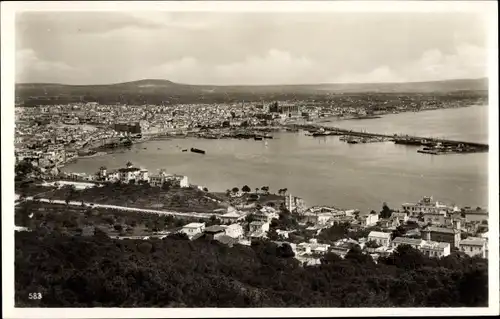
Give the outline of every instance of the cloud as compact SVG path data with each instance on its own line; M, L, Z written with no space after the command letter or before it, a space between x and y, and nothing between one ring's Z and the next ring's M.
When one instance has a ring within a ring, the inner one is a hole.
M263 55L252 55L239 62L211 65L202 63L198 59L191 57L185 57L181 59L171 61L150 69L147 73L150 77L168 79L175 82L195 84L209 84L220 85L243 84L249 85L256 84L296 84L303 83L305 75L310 75L315 72L315 63L304 57L296 57L285 51L272 49Z
M45 82L49 79L58 79L64 82L67 77L72 75L83 74L83 72L62 62L54 61L47 61L40 59L32 49L25 49L17 51L16 55L15 68L16 66L16 82Z
M436 81L443 80L467 78L478 78L487 76L487 53L485 48L465 43L461 43L455 48L455 52L446 54L437 49L431 49L426 51L416 60L401 67L396 67L382 66L370 71L363 73L347 73L330 79L330 82L343 83L368 83L401 82Z

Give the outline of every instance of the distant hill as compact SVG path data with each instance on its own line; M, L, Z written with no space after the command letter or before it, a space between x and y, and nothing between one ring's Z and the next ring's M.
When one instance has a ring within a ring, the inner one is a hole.
M392 83L309 84L301 85L245 85L225 86L181 84L166 80L156 79L148 79L123 83L100 85L71 85L48 83L30 83L16 84L16 100L24 102L25 105L34 104L52 104L83 101L97 101L103 103L118 103L132 100L136 103L148 103L179 102L188 103L195 102L252 101L275 99L290 99L319 98L333 94L384 93L445 93L461 91L483 91L488 90L488 78L480 79L466 79L426 82Z

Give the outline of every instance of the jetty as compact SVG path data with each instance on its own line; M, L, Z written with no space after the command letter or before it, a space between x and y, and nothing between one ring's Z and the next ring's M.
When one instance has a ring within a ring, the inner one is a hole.
M465 153L487 152L489 149L489 144L471 142L467 141L453 140L439 138L423 137L406 135L373 133L357 131L314 124L290 124L291 127L298 129L306 130L310 132L317 132L320 134L311 134L314 136L344 135L345 136L365 138L373 139L374 138L380 138L380 140L391 141L398 144L417 146L425 147L425 149L420 151L419 153L440 155L438 154Z

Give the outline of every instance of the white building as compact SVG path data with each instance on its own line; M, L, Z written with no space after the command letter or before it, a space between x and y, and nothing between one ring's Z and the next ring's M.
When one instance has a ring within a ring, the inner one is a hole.
M368 236L368 241L373 241L382 246L389 246L391 239L391 233L380 232L376 231L371 231Z
M373 214L369 213L366 215L360 215L359 218L361 225L366 227L368 226L372 226L376 224L378 222L379 218L378 214Z
M479 256L483 258L486 258L487 241L485 238L471 237L470 237L460 241L459 247L460 251L461 251L472 257L473 256Z
M182 227L181 232L185 234L190 238L191 238L194 236L203 232L205 228L205 223L191 223Z
M451 246L450 243L440 242L428 241L424 241L420 248L420 251L424 254L430 257L437 257L439 258L444 257L449 255L451 250Z
M285 199L285 206L287 210L291 212L302 213L306 210L306 205L303 199L293 196L290 193Z
M225 226L225 234L230 237L239 239L240 238L244 235L244 231L241 225L237 224L230 224L232 225Z
M442 214L446 216L447 212L455 210L455 208L452 208L438 202L432 202L432 197L425 197L417 203L406 203L402 205L403 209L409 212L411 216L415 216L420 214L420 213L424 214L429 213Z

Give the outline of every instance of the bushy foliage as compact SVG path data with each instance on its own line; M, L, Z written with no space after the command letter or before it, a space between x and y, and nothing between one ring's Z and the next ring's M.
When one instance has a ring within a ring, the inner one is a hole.
M287 246L264 241L256 242L250 247L237 245L230 248L214 241L199 240L191 241L181 237L149 240L114 240L98 232L94 237L65 236L58 232L44 233L35 231L17 233L15 240L15 298L17 307L396 307L438 307L487 306L487 261L480 259L452 256L436 260L419 255L406 247L399 249L394 255L375 264L371 258L354 247L344 259L331 254L324 255L321 265L301 267ZM43 299L34 301L28 299L28 294L35 291L42 293Z

